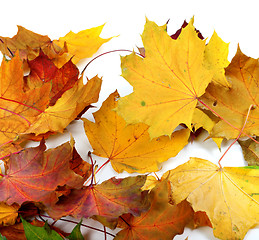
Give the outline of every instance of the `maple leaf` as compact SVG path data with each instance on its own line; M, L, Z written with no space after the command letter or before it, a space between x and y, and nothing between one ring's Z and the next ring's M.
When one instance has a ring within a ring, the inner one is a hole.
M50 84L46 84L40 88L36 88L29 90L25 92L23 89L24 86L23 77L22 63L18 56L14 56L10 61L3 60L0 69L0 146L8 141L13 140L17 138L19 134L25 132L32 124L35 120L37 116L45 110L49 101Z
M17 154L12 154L8 163L7 164L7 174L0 179L0 201L6 201L7 204L11 204L15 202L21 204L26 201L42 202L46 205L57 201L55 189L59 186L67 185L76 188L80 188L83 183L83 178L72 171L69 166L69 161L72 157L72 148L70 144L66 143L54 149L50 149L44 152L46 148L44 143L42 140L38 147L25 149Z
M104 26L105 25L101 25L101 26L96 27L78 32L79 33L75 33L71 31L63 37L61 37L57 40L54 40L53 43L60 47L63 47L65 43L67 45L68 53L64 55L67 60L65 61L68 61L73 56L72 60L75 65L80 59L87 58L91 57L100 47L103 44L109 41L112 38L104 39L100 38L99 36L101 33ZM61 62L60 63L60 58L59 60L59 66L65 64Z
M248 163L248 165L254 165L259 166L259 145L250 139L249 139L245 141L238 140L240 141L238 141L241 147L242 147L243 153L245 159ZM259 139L257 136L256 140L258 141Z
M195 212L196 211L204 211L210 219L215 236L221 239L243 239L249 229L256 226L259 222L259 181L258 177L259 173L259 169L255 167L228 167L220 168L214 164L206 160L195 158L191 158L188 162L164 174L172 183L172 196L176 203L178 203L185 199L190 202Z
M49 105L51 106L55 104L57 100L61 97L64 92L73 87L78 80L79 72L78 68L73 64L71 60L64 64L61 68L57 68L53 62L41 51L38 57L31 61L28 61L28 65L30 69L30 74L26 78L26 84L29 89L33 89L36 87L40 87L46 83L51 82L52 87L50 94L50 101Z
M101 86L102 80L96 76L88 81L86 85L83 84L83 75L77 83L71 88L64 93L57 101L54 106L50 106L43 112L37 116L37 118L34 123L29 129L27 129L26 133L33 133L37 135L49 132L63 132L64 128L72 121L78 116L85 107L98 100L100 90Z
M172 205L168 203L168 189L170 189L170 184L166 179L160 183L152 190L150 194L151 204L150 208L147 212L143 213L138 217L134 217L130 214L122 216L120 220L120 227L125 228L119 232L113 240L123 240L121 239L130 240L138 240L159 239L170 240L178 234L182 234L185 226L192 219L193 215L193 211L189 204L185 201L176 205Z
M13 204L10 206L3 202L0 202L0 225L6 226L7 225L13 225L15 222L18 216L18 212L19 206L18 204Z
M259 67L258 60L245 56L238 47L237 53L230 64L226 69L226 78L231 84L231 88L223 88L215 84L211 83L206 90L206 92L201 99L207 105L224 119L224 121L221 119L214 127L210 133L211 137L220 137L230 139L236 138L240 134L238 130L231 126L241 129L245 121L250 104L254 106L251 110L246 125L242 131L249 135L259 135L259 107L258 81ZM228 121L231 125L225 122Z
M145 124L141 123L127 126L125 120L112 110L117 107L117 101L119 94L115 91L103 104L100 110L93 114L95 119L95 123L83 118L86 134L94 150L93 153L99 156L108 158L111 162L113 168L118 172L125 170L130 173L134 172L138 172L142 173L156 171L158 170L158 163L162 163L172 157L176 156L183 147L188 144L188 140L190 132L188 129L181 130L176 132L171 135L171 139L167 136L162 136L151 141L148 132L149 127Z
M122 75L133 87L134 93L120 99L117 108L118 113L125 119L128 124L131 123L143 122L150 126L149 131L151 138L157 137L163 135L170 135L173 131L180 123L184 123L191 129L192 116L197 103L197 98L201 96L212 79L214 72L203 67L204 61L205 42L198 37L193 25L192 21L183 29L177 40L173 40L166 32L164 27L159 27L153 22L147 20L142 38L145 49L145 58L140 58L134 53L121 59Z
M131 177L120 179L112 178L98 185L89 186L78 190L72 190L70 196L61 198L58 203L49 209L49 214L52 218L57 219L63 216L71 215L76 218L97 216L106 218L108 223L111 222L112 226L119 216L124 213L131 213L134 215L139 215L143 211L147 210L149 206L148 202L146 200L146 194L141 193L141 188L144 184L147 176L138 176L136 177Z

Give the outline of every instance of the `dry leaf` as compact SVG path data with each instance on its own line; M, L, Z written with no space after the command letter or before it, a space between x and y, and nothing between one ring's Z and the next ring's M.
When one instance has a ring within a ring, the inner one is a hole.
M255 167L230 167L220 168L214 164L206 160L195 158L191 158L188 162L164 174L172 183L172 196L176 203L178 203L185 199L190 202L195 212L196 211L204 211L210 219L215 236L221 239L243 239L249 229L256 226L259 222L259 168Z

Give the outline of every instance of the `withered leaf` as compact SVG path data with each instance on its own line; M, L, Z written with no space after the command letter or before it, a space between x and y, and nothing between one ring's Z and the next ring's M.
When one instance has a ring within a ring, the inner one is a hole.
M72 190L70 195L67 197L60 198L59 202L50 208L49 211L50 216L57 220L60 217L69 215L78 219L84 217L86 218L96 216L105 217L109 223L116 221L119 216L124 213L131 213L134 215L138 215L142 212L147 210L149 206L148 202L146 198L146 194L142 193L141 188L144 184L147 176L138 176L136 177L129 177L121 179L112 178L98 185L89 186L78 190Z
M45 151L46 147L42 140L38 147L25 149L17 154L12 154L8 163L7 164L8 169L5 174L0 180L0 201L5 201L9 204L16 203L21 204L26 201L43 202L46 206L57 201L55 190L58 186L68 185L69 187L80 188L83 183L83 178L72 171L69 166L69 161L72 157L72 148L70 144L66 143L56 148Z

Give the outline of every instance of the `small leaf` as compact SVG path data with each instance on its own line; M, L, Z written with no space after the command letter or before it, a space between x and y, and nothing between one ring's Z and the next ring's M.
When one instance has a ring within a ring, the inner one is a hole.
M40 227L34 226L29 223L21 217L25 233L27 240L33 240L37 239L42 240L63 240L63 239L58 233L53 230L51 230L46 221L44 227ZM47 229L49 230L46 230Z
M82 221L82 219L74 228L69 236L67 236L68 239L73 240L84 240L84 238L80 230L81 225Z
M4 236L2 236L1 232L0 235L0 240L6 240L8 239Z
M15 222L18 216L18 212L19 206L20 205L14 204L10 206L3 202L0 202L0 225L13 225Z

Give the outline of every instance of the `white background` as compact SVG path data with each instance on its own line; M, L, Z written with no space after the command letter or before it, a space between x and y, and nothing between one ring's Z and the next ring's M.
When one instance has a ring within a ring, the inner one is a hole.
M17 24L40 34L47 35L52 39L57 39L71 30L75 32L107 23L101 35L104 38L120 35L103 46L95 56L104 52L117 49L136 49L136 46L142 46L140 35L143 30L146 17L160 25L164 24L170 19L168 26L168 34L173 34L182 24L185 19L189 21L194 15L195 19L194 26L200 30L204 37L209 39L215 30L225 42L230 42L229 61L234 56L238 43L245 54L255 58L259 57L258 9L256 1L195 1L191 0L163 1L140 1L107 1L84 1L80 0L66 1L49 0L41 1L14 1L10 0L1 2L1 13L0 36L7 36L11 37L17 33ZM89 65L84 75L90 78L96 75L104 79L99 102L94 106L98 106L92 112L97 110L110 93L117 89L122 96L129 93L133 90L129 85L120 75L120 56L125 54L122 52L109 54L99 58ZM176 158L168 160L163 166L161 173L187 161L190 156L204 158L216 163L231 141L223 143L222 153L211 140L203 142L206 136L202 135L198 140L184 148ZM54 147L70 139L68 134L72 133L76 140L76 147L83 158L87 160L87 153L91 148L84 133L82 122L77 120L71 124L62 136L53 137L47 141L47 147ZM195 240L215 239L211 228L202 228L197 230L186 229L183 235L174 238L178 240L183 239ZM241 166L245 165L240 147L236 143L222 161L222 166ZM99 183L113 176L124 177L128 174L117 174L108 164L96 177ZM104 234L81 227L82 231L87 239L104 239ZM259 239L259 228L247 232L246 240ZM57 226L61 226L69 233L75 225L65 223L58 223ZM90 220L85 220L84 223L103 229L102 225ZM105 160L94 156L100 167ZM83 116L93 120L90 111ZM87 59L80 65L81 70L90 59Z

